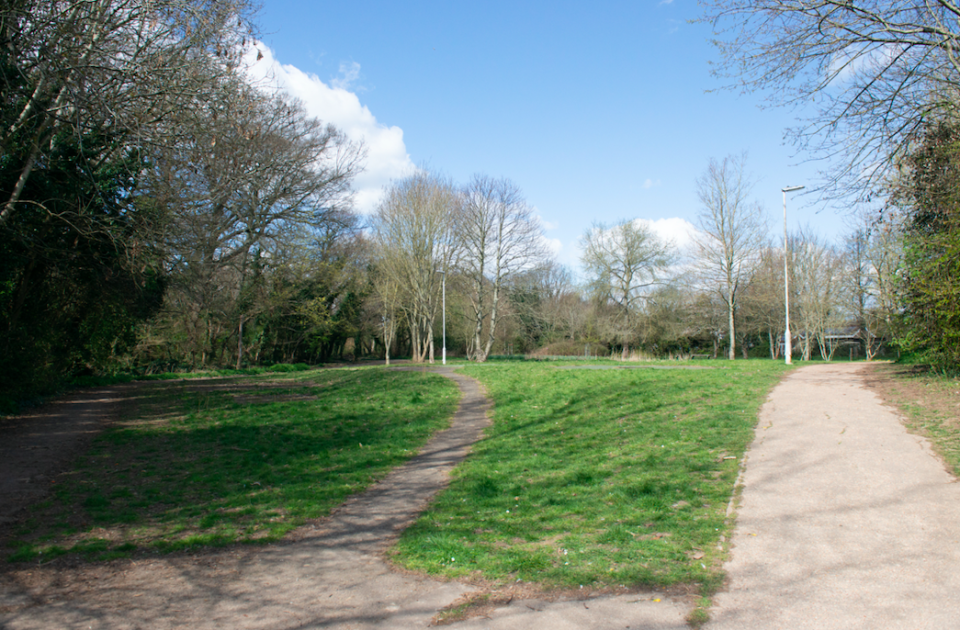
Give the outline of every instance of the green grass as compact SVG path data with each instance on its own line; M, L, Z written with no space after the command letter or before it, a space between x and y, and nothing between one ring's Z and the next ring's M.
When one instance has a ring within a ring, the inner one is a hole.
M464 464L457 468L451 485L401 538L395 560L409 568L451 577L476 576L497 582L524 580L552 587L608 588L697 584L707 596L722 582L720 539L731 527L725 515L737 478L739 461L752 437L760 404L787 368L772 361L708 362L687 364L716 368L699 370L661 369L564 370L555 365L529 362L465 367L462 371L481 380L495 403L495 423Z
M152 398L141 406L140 416L102 434L69 474L58 476L51 501L35 508L20 532L9 560L23 562L76 552L89 559L103 559L145 551L171 552L195 546L274 541L308 520L323 516L350 495L359 492L414 454L435 430L447 425L459 398L456 386L446 378L426 373L385 371L376 368L325 370L270 377L269 385L261 377L230 380L232 390L191 391L192 384L158 383L146 386Z

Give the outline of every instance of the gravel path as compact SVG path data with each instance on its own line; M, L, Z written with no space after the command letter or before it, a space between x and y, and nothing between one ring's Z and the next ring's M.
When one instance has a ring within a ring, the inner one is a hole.
M709 630L840 629L942 629L960 626L960 487L932 452L927 440L906 432L897 415L861 384L860 372L870 368L861 363L805 366L789 375L775 390L762 410L756 438L748 453L743 480L744 488L728 571L730 588L716 597Z

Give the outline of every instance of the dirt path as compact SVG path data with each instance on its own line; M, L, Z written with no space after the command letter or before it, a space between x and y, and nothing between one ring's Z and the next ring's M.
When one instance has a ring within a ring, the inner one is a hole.
M116 415L126 395L132 388L128 385L82 390L20 416L0 419L0 524L0 528L15 521L17 513L46 494L55 475L79 453L89 445L90 439L105 427Z
M744 488L728 571L730 587L716 597L709 630L745 630L863 628L943 629L960 627L960 486L933 454L927 440L906 432L898 416L862 384L863 363L806 366L789 375L775 390L762 410L756 438L748 453L743 479Z
M466 584L439 581L397 572L383 559L384 550L445 483L453 466L462 459L488 423L488 403L477 382L443 367L436 371L456 381L463 395L451 428L437 434L416 458L395 471L371 490L348 501L329 518L297 531L289 541L264 548L240 547L200 554L71 566L49 565L25 568L19 565L0 568L0 627L12 629L67 628L155 629L191 627L196 629L389 628L426 628L438 611L474 589ZM688 603L653 594L632 595L591 600L542 601L518 600L478 618L453 625L458 628L525 629L684 629ZM122 393L88 393L82 397L92 404L100 400L100 411L109 410ZM95 432L98 422L96 408L85 408L86 433Z

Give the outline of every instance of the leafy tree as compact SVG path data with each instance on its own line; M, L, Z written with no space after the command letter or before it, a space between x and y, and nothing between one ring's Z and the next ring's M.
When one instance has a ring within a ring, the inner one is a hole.
M0 387L22 397L49 390L71 373L116 370L142 321L157 310L165 281L154 229L163 220L156 206L131 204L151 148L176 142L176 128L167 122L170 114L207 94L211 79L232 71L236 47L247 30L248 5L239 1L173 0L18 0L0 4L0 321Z
M111 141L97 146L99 150L80 155L89 171L130 147L173 141L175 130L164 123L167 117L185 105L209 96L210 77L232 72L238 47L246 31L250 5L241 0L21 0L0 4L0 61L5 124L0 129L0 148L16 175L0 200L0 224L8 225L25 205L43 204L43 200L22 198L27 182L36 171L44 169L61 143L100 136Z
M143 239L145 216L129 210L126 201L133 184L128 174L131 167L110 162L93 171L83 168L85 150L96 151L106 140L92 136L77 144L69 138L59 138L57 150L49 154L43 170L36 173L19 193L23 204L16 221L0 226L0 356L0 386L9 396L26 397L55 388L65 374L115 370L116 360L132 345L139 322L157 309L164 285L155 250ZM7 190L19 176L16 154L0 155L0 188Z
M327 216L348 206L350 181L359 168L360 149L334 128L307 117L301 106L283 97L264 94L236 77L222 79L214 101L195 103L172 119L182 134L176 145L155 149L140 192L144 204L160 207L166 220L161 234L172 287L165 306L167 322L184 331L189 347L184 349L197 367L212 362L224 363L236 346L236 363L242 360L245 322L255 315L250 290L258 265L272 264L272 251L285 241L298 240L309 224L322 224ZM326 298L315 295L302 304L304 323L308 323L315 341L320 344L327 310Z
M899 341L908 349L929 351L931 360L939 365L953 369L960 365L960 127L954 123L942 122L928 126L916 148L904 165L904 172L894 199L906 211L904 252L901 292L904 328Z

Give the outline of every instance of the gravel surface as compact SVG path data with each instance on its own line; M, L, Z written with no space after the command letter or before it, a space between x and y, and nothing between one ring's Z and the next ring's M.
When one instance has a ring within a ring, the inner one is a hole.
M943 629L960 627L960 487L932 452L928 441L905 430L897 414L863 386L861 373L870 367L859 363L805 366L789 375L773 392L761 415L754 443L749 450L743 477L744 487L728 570L730 588L716 597L709 630L840 629Z

